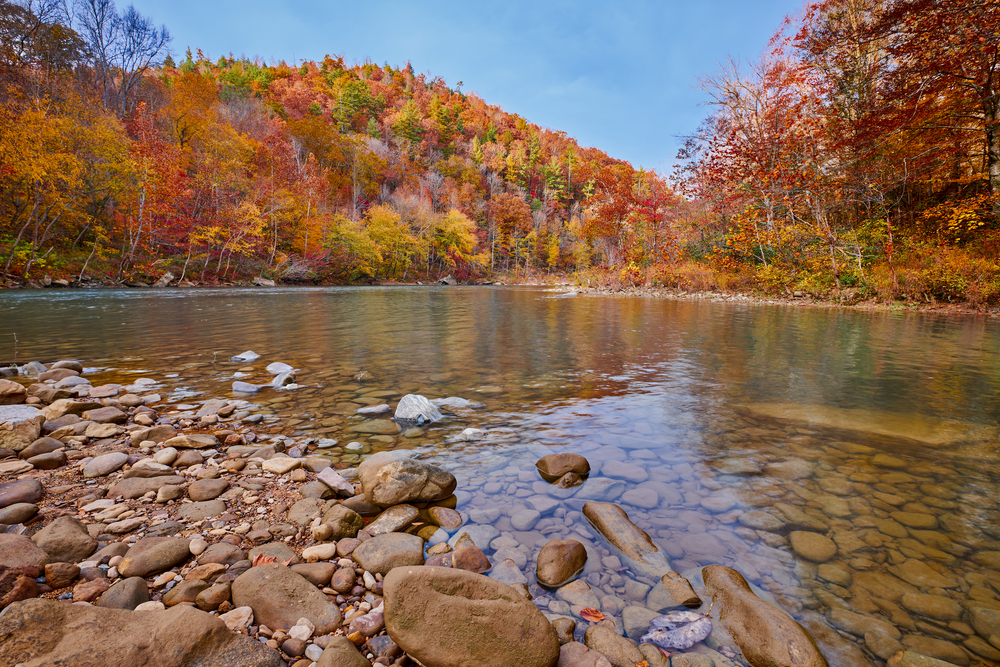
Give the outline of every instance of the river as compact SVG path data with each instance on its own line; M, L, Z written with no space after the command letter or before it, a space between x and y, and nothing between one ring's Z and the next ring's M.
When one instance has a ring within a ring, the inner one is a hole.
M0 295L0 361L80 359L95 384L155 377L171 414L191 414L199 402L218 396L246 399L267 412L266 429L306 448L321 438L340 441L323 452L339 464L355 465L370 450L405 448L452 471L459 478L458 507L471 523L493 526L500 541L486 553L513 548L529 562L547 539L578 538L591 552L585 576L611 618L642 602L650 582L630 573L592 533L579 509L587 498L616 501L669 554L674 570L692 573L711 562L735 567L816 635L832 664L879 664L877 638L866 641L854 613L884 621L892 640L964 666L1000 655L984 638L1000 609L1000 323L983 318L597 296L569 296L543 289L469 287L10 291ZM355 409L408 393L468 399L474 407L450 409L444 421L409 436L348 432L364 420ZM533 469L539 456L560 450L581 453L594 467L587 484L570 494L554 494ZM232 381L268 382L263 366L277 360L299 368L297 390L233 396ZM537 587L535 601L544 612L567 613L570 605ZM228 359L247 349L262 355L250 371ZM809 532L826 536L832 555L800 535ZM533 518L538 497L560 501ZM485 434L462 436L466 428L483 429ZM530 582L533 566L520 565Z

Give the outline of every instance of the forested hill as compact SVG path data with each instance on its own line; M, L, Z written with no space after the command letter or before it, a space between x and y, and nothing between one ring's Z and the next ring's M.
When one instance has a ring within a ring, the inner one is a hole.
M147 283L170 271L174 280L214 284L263 277L290 282L415 281L451 275L466 280L560 275L591 283L781 294L804 293L841 300L1000 303L1000 5L972 0L831 0L810 3L780 26L760 59L735 63L701 81L710 105L705 123L692 134L669 181L520 117L406 64L348 63L344 56L291 64L191 53L171 59L168 33L131 8L116 10L111 0L78 0L70 18L61 0L0 0L0 264L8 286L51 278Z
M81 32L72 31L56 6L21 5L4 3L3 128L0 132L3 268L9 279L87 276L116 281L150 280L170 269L179 280L224 282L259 275L286 280L408 280L452 274L459 278L485 277L493 272L564 271L591 263L595 229L587 212L621 203L607 199L621 190L660 218L670 197L663 180L595 149L582 147L564 133L543 128L409 65L348 64L343 56L293 65L230 57L211 61L199 51L175 62L166 52L167 33L129 9L109 17L103 30L97 25L100 2L89 0L74 19Z

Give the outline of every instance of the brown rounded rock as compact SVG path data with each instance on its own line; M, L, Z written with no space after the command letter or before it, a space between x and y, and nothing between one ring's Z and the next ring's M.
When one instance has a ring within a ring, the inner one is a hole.
M452 559L452 567L480 574L487 572L492 566L491 562L484 552L475 545L467 545L456 548L451 554Z
M12 606L0 619L0 664L11 665L20 663L54 665L97 666L143 665L147 667L177 667L181 665L239 665L243 667L280 667L280 656L249 637L230 631L222 620L191 607L179 606L160 612L136 613L132 611L68 604L50 600L29 600Z
M255 622L263 624L272 629L288 630L302 617L309 619L316 627L316 635L333 633L341 624L341 614L338 608L310 582L283 565L272 563L254 567L239 576L232 584L232 601L235 607L250 606L254 612Z
M826 660L807 631L787 614L757 597L743 577L736 570L720 565L710 565L702 569L706 590L720 606L719 617L726 630L751 664L767 667L828 667Z
M588 475L590 471L590 465L586 458L578 454L570 453L560 453L558 454L549 454L539 459L536 463L536 468L539 474L548 482L555 482L568 473L573 473L582 477Z
M50 563L45 566L45 583L53 589L59 589L64 588L74 583L80 574L80 569L78 565L67 563Z
M581 572L587 561L587 553L583 544L575 540L552 540L543 546L538 556L536 568L536 577L540 585L552 588L560 586L571 580Z
M322 523L330 527L330 536L326 539L339 540L345 538L354 538L364 525L364 519L357 513L341 504L335 504L324 513Z
M817 563L821 563L829 560L837 554L837 545L829 538L821 534L809 531L793 531L789 535L792 548L795 553L806 559Z
M61 516L33 536L32 540L42 549L48 553L50 558L54 562L62 562L73 563L81 561L95 552L98 545L97 540L91 537L86 527L75 518L67 516Z
M359 475L366 498L373 504L383 507L413 502L431 502L444 499L453 493L457 485L457 481L453 474L439 467L408 458L397 452L379 452L366 459L359 467Z
M203 479L192 482L188 489L188 494L191 499L195 501L203 501L212 500L223 494L230 486L229 482L223 479Z
M494 667L552 667L559 658L559 641L546 618L532 603L511 587L484 576L458 569L429 567L399 567L390 572L384 580L385 625L389 636L408 654L425 665L490 665Z

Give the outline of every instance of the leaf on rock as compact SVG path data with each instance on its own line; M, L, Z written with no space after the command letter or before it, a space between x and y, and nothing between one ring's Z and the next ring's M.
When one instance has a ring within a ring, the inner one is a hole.
M711 620L707 614L703 615L689 610L677 610L655 618L651 621L648 632L641 639L641 643L649 643L661 648L686 649L708 637L712 630Z
M597 609L591 608L583 608L580 613L581 617L588 621L595 622L599 622L605 619L605 615Z
M263 554L264 553L258 553L254 558L252 562L252 567L273 563L277 562L277 558Z

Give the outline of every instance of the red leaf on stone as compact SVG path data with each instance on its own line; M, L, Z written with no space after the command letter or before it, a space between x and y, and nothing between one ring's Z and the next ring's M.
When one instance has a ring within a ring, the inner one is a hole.
M255 556L252 562L252 567L277 562L276 558L261 553Z
M592 608L583 608L580 613L581 617L588 621L595 622L599 622L605 619L605 615L600 611L596 609Z

